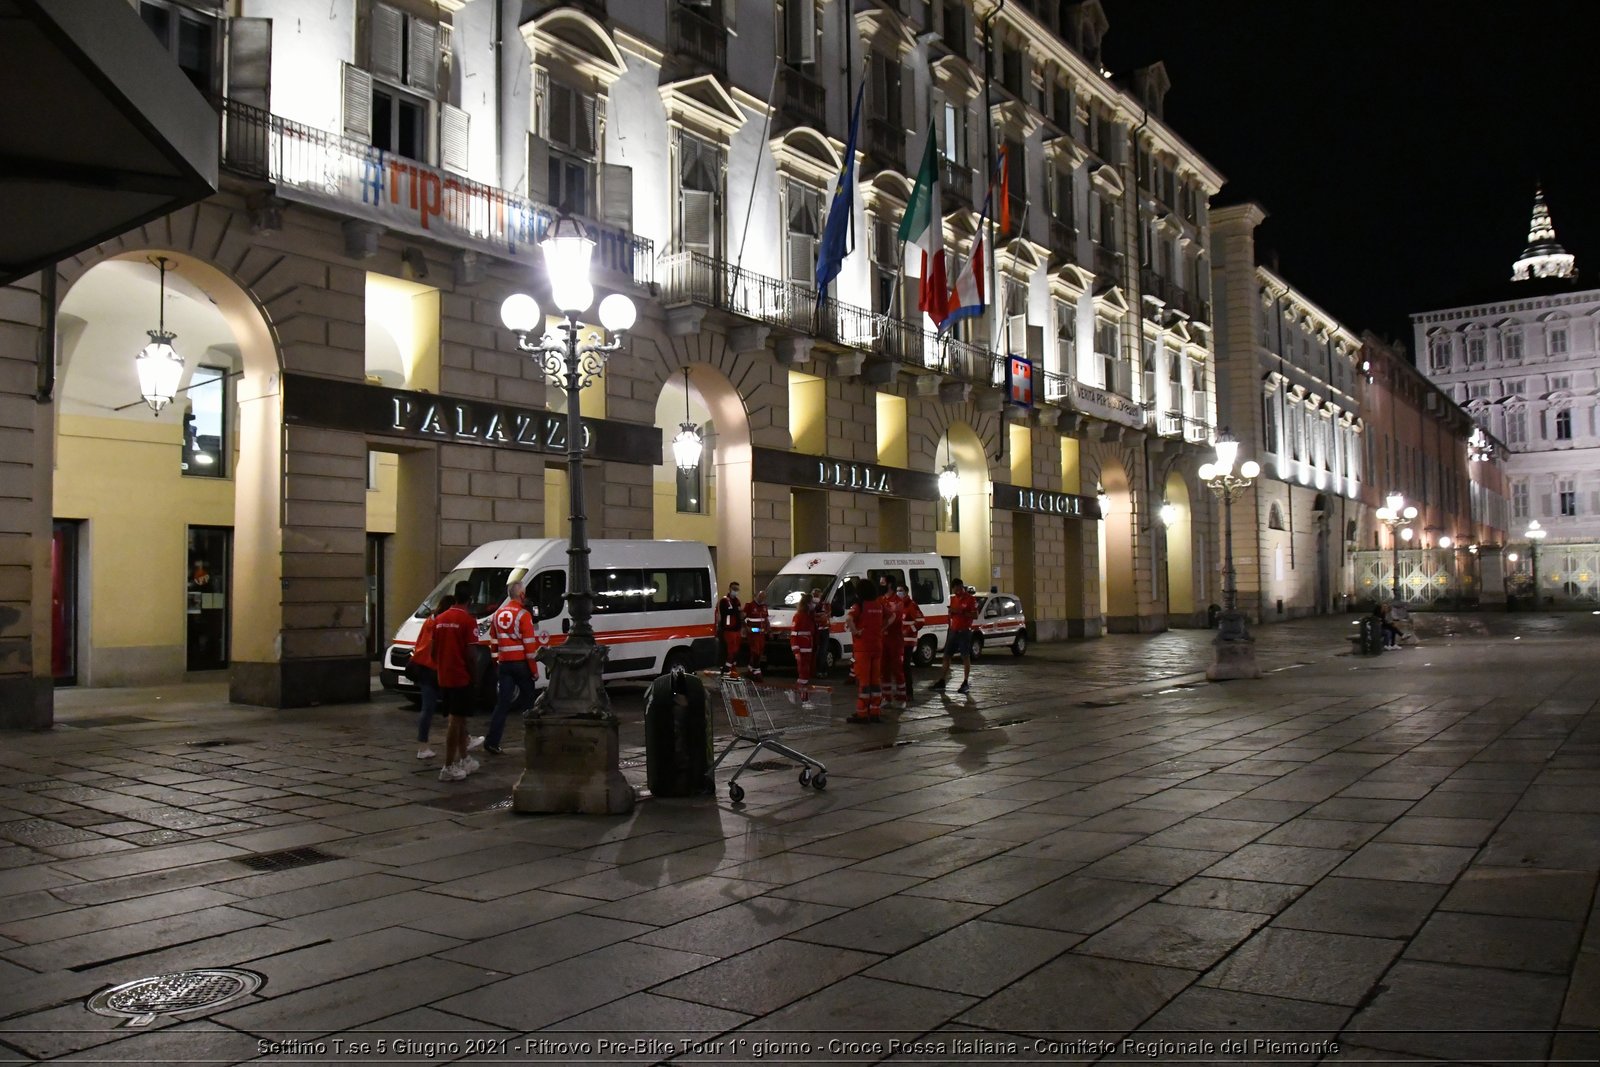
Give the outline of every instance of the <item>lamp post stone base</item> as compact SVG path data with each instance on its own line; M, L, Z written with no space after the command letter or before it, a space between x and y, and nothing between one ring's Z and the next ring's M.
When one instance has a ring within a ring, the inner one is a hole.
M532 712L524 716L525 744L525 768L513 791L513 810L520 813L625 814L633 809L637 797L619 767L619 723L610 710L602 679L608 649L589 643L574 642L540 651L537 658L548 669L550 681Z
M1214 641L1214 662L1207 668L1206 676L1209 681L1218 681L1262 678L1262 671L1255 658L1255 640L1248 633L1245 616L1237 612L1229 612L1220 617L1218 633Z

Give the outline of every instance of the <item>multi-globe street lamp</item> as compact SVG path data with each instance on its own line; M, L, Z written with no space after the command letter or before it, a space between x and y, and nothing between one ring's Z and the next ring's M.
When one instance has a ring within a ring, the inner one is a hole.
M1378 509L1376 513L1377 520L1388 527L1391 533L1392 567L1391 601L1398 603L1400 594L1399 557L1400 539L1410 542L1413 532L1409 525L1418 515L1417 507L1406 504L1402 493L1392 492L1387 496L1385 506Z
M1539 546L1548 533L1541 525L1537 519L1532 519L1524 534L1528 540L1530 548L1530 564L1532 575L1533 605L1536 610L1540 605L1540 591Z
M541 245L554 306L563 319L548 335L538 301L520 292L506 298L500 311L504 325L516 335L516 348L535 359L548 377L561 381L566 399L567 486L570 522L566 597L572 625L562 644L542 650L537 658L548 666L549 683L527 725L526 769L514 792L513 806L517 811L616 813L632 809L635 795L619 770L617 725L602 682L607 649L596 642L591 621L594 605L587 536L583 462L585 438L579 401L582 390L599 380L609 354L618 350L638 315L632 300L622 294L607 295L598 306L599 321L610 339L581 339L582 317L595 301L590 264L595 243L579 221L564 215L556 220Z
M1246 461L1235 470L1240 442L1225 428L1218 436L1215 446L1215 461L1201 465L1198 472L1200 479L1222 500L1224 509L1224 566L1223 579L1224 609L1219 619L1219 630L1214 642L1215 658L1206 675L1212 681L1242 678L1258 678L1262 675L1254 656L1254 639L1248 631L1247 617L1237 609L1236 575L1232 543L1232 505L1260 473L1259 463Z

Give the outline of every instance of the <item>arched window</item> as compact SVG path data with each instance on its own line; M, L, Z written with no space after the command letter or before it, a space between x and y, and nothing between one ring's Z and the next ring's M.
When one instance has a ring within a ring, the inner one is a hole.
M1282 510L1279 503L1273 502L1270 507L1268 525L1269 529L1282 530L1286 529Z

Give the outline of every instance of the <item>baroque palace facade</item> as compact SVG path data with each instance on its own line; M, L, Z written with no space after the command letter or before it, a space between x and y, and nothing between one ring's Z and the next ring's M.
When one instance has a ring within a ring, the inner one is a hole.
M634 296L641 321L580 403L590 425L590 533L610 537L691 537L713 545L720 579L759 589L794 554L827 549L938 552L956 577L1020 594L1041 638L1152 630L1198 621L1218 595L1216 510L1194 472L1210 456L1216 418L1208 204L1223 178L1162 120L1166 75L1159 64L1114 80L1100 62L1106 21L1098 3L812 0L508 3L491 0L135 0L138 15L215 105L222 132L222 188L203 203L154 220L4 290L0 430L8 440L0 702L9 725L47 725L53 684L142 685L226 667L234 700L282 707L367 699L371 659L442 574L483 541L565 533L564 396L499 323L498 304L512 291L547 292L536 242L559 208L584 218L596 240L596 288ZM991 162L1006 148L1010 229L994 234L990 312L942 338L915 308L918 265L895 238L929 127L936 131L944 244L961 263L977 237ZM852 252L826 298L810 280L857 85L865 84ZM156 417L140 400L132 359L160 320L187 362L179 399ZM707 434L701 468L680 472L663 443L687 420ZM33 397L41 336L54 385ZM947 466L959 476L953 500L936 488Z

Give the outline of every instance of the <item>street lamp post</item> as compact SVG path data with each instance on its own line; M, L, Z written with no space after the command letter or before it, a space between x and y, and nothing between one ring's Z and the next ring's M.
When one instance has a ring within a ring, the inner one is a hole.
M1219 435L1215 447L1215 462L1201 465L1198 472L1200 479L1222 500L1224 509L1224 609L1220 617L1218 633L1214 641L1214 660L1206 673L1208 679L1214 681L1261 677L1262 673L1254 657L1254 639L1248 631L1247 617L1237 610L1236 574L1233 555L1231 510L1233 501L1252 485L1261 470L1255 461L1246 461L1234 472L1235 463L1238 457L1239 441L1225 428Z
M1415 506L1407 505L1402 493L1392 492L1386 497L1386 505L1375 512L1377 520L1389 528L1391 534L1392 562L1391 601L1398 604L1400 593L1399 558L1399 544L1401 539L1410 540L1414 533L1408 524L1416 518L1418 512Z
M1539 554L1539 546L1548 533L1541 525L1537 519L1532 519L1525 533L1530 545L1530 564L1532 575L1533 606L1537 610L1541 605L1540 587Z
M502 303L502 321L516 336L518 350L533 357L549 377L563 382L567 408L566 432L570 529L566 597L572 626L561 645L542 649L536 658L547 667L550 682L525 720L525 769L514 790L513 807L517 812L623 813L634 807L635 793L620 772L618 725L602 683L607 647L596 643L591 621L594 601L589 560L584 483L584 435L579 394L600 378L607 356L621 347L623 334L634 325L637 313L632 301L620 293L605 297L598 306L599 318L612 339L580 340L580 315L587 313L595 297L589 269L594 243L577 220L562 215L541 244L555 308L563 318L554 336L538 333L544 321L535 298L518 292Z

